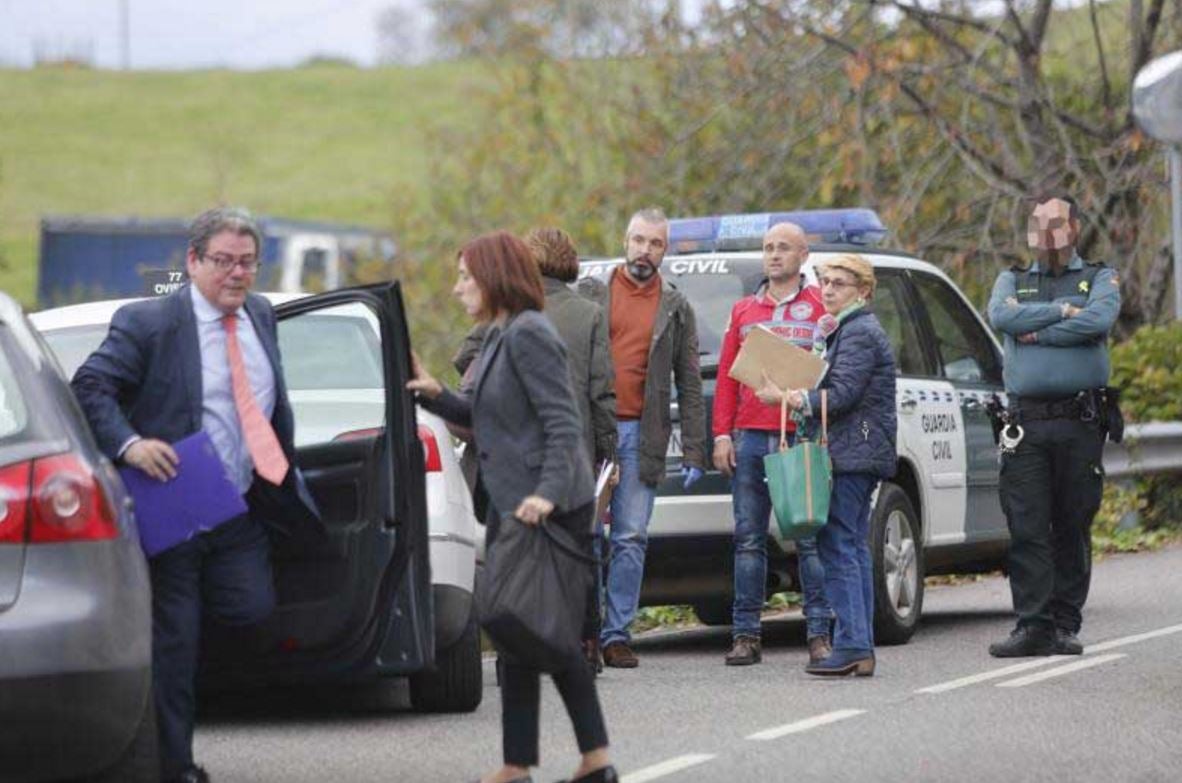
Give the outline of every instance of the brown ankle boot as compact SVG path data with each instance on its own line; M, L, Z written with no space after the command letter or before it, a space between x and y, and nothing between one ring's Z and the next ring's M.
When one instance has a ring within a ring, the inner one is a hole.
M815 636L808 639L809 661L810 664L818 663L829 655L832 651L831 645L827 636Z
M734 638L732 650L725 657L724 661L727 666L742 666L760 663L762 659L760 638L744 635Z
M602 651L603 661L605 666L615 668L636 668L639 662L637 657L630 647L626 644L622 642L612 642L605 646Z

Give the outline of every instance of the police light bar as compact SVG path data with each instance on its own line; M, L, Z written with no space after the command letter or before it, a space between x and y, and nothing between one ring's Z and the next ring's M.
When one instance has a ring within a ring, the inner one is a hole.
M810 243L843 243L874 246L886 236L887 230L874 210L865 208L845 208L786 212L730 215L670 219L670 251L674 253L709 252L725 250L745 250L761 248L764 233L772 226L784 222L796 223L804 230Z

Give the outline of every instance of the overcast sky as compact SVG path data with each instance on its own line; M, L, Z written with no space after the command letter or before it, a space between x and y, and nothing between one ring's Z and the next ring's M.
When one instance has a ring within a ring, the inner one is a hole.
M31 66L38 48L55 58L80 53L100 67L120 67L121 59L120 9L126 1L130 22L130 60L133 68L186 68L212 66L251 68L294 65L315 54L342 55L363 64L373 64L377 53L376 19L381 10L400 3L418 10L420 0L0 0L0 65Z
M79 58L105 68L116 68L122 65L121 10L125 3L128 10L131 67L138 69L168 69L222 66L245 69L292 66L314 55L344 56L362 65L374 65L378 53L377 18L382 10L396 5L411 11L418 28L409 38L423 40L430 16L422 10L423 0L0 0L0 67L29 67L39 51L43 59ZM682 0L688 17L694 16L700 0Z

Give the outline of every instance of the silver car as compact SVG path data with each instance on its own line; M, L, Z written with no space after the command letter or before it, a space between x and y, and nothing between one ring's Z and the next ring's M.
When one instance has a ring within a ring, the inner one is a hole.
M408 676L412 705L421 711L458 712L475 710L482 698L481 649L473 608L477 554L481 539L469 495L445 426L439 418L413 407L397 356L409 352L398 291L379 288L342 289L322 296L264 293L276 305L284 376L294 415L297 458L325 519L332 545L313 559L276 557L279 608L269 624L273 655L249 662L233 650L210 650L208 672L210 683L229 687L280 682L351 681L370 682L386 677ZM102 343L116 309L132 300L111 300L56 308L31 314L30 319L70 375ZM410 564L387 551L388 547L414 549ZM412 446L421 449L422 462L409 457ZM407 492L403 508L394 501L400 492ZM409 568L396 579L395 569Z
M151 616L148 572L125 491L111 463L100 453L59 367L12 298L0 293L0 778L7 782L78 779L139 783L158 780L154 710L151 689Z

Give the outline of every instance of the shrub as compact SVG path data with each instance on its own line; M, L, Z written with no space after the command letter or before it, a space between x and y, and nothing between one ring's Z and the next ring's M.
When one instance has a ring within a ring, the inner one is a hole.
M1128 340L1114 347L1111 352L1112 375L1110 384L1122 389L1122 409L1127 421L1174 421L1182 419L1182 323L1166 326L1149 326L1141 328Z

